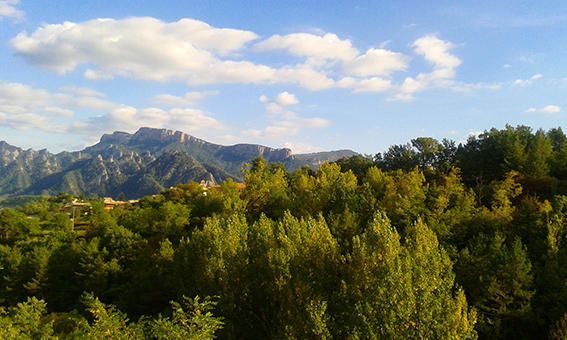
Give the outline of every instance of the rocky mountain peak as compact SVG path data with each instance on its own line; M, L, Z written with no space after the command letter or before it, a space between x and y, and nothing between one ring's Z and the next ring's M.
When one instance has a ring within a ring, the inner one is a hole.
M248 144L237 144L232 146L233 152L235 152L247 155L254 157L262 156L267 159L279 159L283 160L291 156L292 152L290 149L284 148L277 149L260 145Z
M117 131L111 134L104 134L101 138L100 142L104 144L125 144L129 142L129 141L132 137L132 135L126 132Z
M0 140L0 149L2 149L7 150L12 152L15 151L21 151L21 149L17 147L13 146L2 140L1 142Z
M242 166L258 157L264 157L267 161L281 163L291 170L304 166L316 167L326 161L333 161L352 152L333 152L304 155L292 155L292 150L285 148L274 148L253 144L219 145L196 138L180 131L143 127L133 134L125 132L116 132L102 136L100 142L81 151L52 154L45 150L35 151L31 149L25 150L12 146L5 142L0 142L0 173L4 179L0 183L0 194L55 194L62 191L77 195L96 195L117 197L120 193L132 198L158 193L163 189L177 184L204 180L212 182L221 182L229 178L242 181Z
M189 135L180 131L175 131L168 129L160 129L145 127L141 127L132 137L132 141L142 141L146 142L148 141L169 142L175 142L184 143L190 139Z

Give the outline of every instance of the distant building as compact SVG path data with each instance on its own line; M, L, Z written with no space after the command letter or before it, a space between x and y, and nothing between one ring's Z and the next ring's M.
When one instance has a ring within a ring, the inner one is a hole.
M74 199L73 201L67 204L63 207L62 211L68 214L70 218L73 223L73 227L84 225L88 225L88 222L81 220L81 216L86 216L90 214L92 208L90 203L88 202L79 201L78 199Z
M105 197L103 200L105 210L112 210L116 208L133 206L139 204L139 200L118 201L116 201L113 199L109 197Z
M75 199L71 202L66 204L61 210L69 215L74 227L80 226L84 226L89 225L89 216L92 210L92 206L90 202L86 202ZM116 201L109 197L105 197L103 200L104 208L106 210L112 210L116 208L125 208L133 206L139 204L139 200Z
M217 189L221 187L222 186L213 181L206 180L202 180L199 185L203 190L204 195L206 196L208 190L213 189L211 190ZM239 192L241 192L246 188L246 184L244 183L239 182L235 182L237 188Z

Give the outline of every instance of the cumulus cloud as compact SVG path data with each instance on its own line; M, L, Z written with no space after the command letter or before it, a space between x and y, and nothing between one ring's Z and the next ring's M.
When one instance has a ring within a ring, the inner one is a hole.
M391 99L400 100L411 100L415 93L423 91L428 88L435 87L447 87L449 88L456 84L453 80L456 74L456 69L461 65L462 61L456 56L450 53L454 46L452 43L442 40L434 35L427 35L416 40L412 45L415 53L422 56L426 61L432 65L433 69L430 73L421 73L414 77L406 77L401 85L397 94Z
M91 117L85 121L80 122L74 126L74 130L89 136L99 136L104 133L118 130L132 132L143 126L148 126L158 128L167 128L181 130L202 138L214 138L217 133L225 129L224 124L200 109L192 108L174 108L164 109L155 107L143 108L138 108L122 105L108 113L98 116Z
M444 41L433 35L429 35L418 39L414 42L413 46L416 53L423 56L427 61L434 65L435 70L444 70L447 72L453 71L461 64L461 60L457 57L448 52L454 47L452 43Z
M102 93L88 88L76 87L64 87L57 91L50 91L19 83L10 83L0 82L0 125L14 129L29 130L35 129L53 133L79 133L87 139L98 138L101 134L118 130L132 131L142 126L177 128L203 136L223 129L223 123L198 109L173 107L168 109L156 108L138 108L110 101ZM190 92L185 100L195 99L198 95ZM203 92L200 96L205 96L210 94Z
M382 77L389 77L392 73L408 70L409 58L403 54L381 48L371 48L362 54L354 47L349 39L341 39L337 35L329 33L319 35L307 33L296 33L287 35L275 35L255 45L257 51L276 51L285 52L295 56L306 58L304 67L318 68L323 71L336 65L335 73L343 76L336 81L328 77L319 80L320 89L334 87L350 89L356 92L383 92L391 89L391 81ZM319 70L318 75L325 74Z
M167 22L149 17L134 17L125 19L97 19L78 23L70 22L43 25L31 33L22 32L12 39L10 43L15 52L29 63L63 74L80 70L87 80L104 81L119 77L159 82L178 83L189 85L234 84L260 84L264 85L281 84L293 85L313 91L340 88L362 93L389 93L390 99L403 100L412 99L416 93L432 88L445 88L470 91L494 86L488 85L460 83L455 80L456 72L463 61L452 53L453 44L434 35L427 35L415 40L412 46L413 53L427 61L432 68L430 72L405 75L401 83L394 81L395 73L408 73L411 59L408 55L388 49L384 43L361 51L354 47L352 42L333 33L318 32L275 35L262 39L254 32L242 29L214 27L202 21L187 18L172 22ZM258 63L250 59L258 53L281 53L288 57L285 62L272 65ZM181 96L162 95L153 99L155 103L171 106L190 104L192 99ZM300 60L289 61L290 56Z
M296 140L298 135L306 129L318 129L327 127L331 123L326 119L319 117L302 117L292 110L300 104L299 100L292 92L284 91L272 97L262 96L258 99L266 108L266 124L263 128L240 131L225 124L208 113L198 108L188 106L197 104L201 99L218 94L214 91L189 92L181 96L177 96L161 94L154 97L154 103L161 105L154 107L136 107L108 100L104 93L86 87L68 86L52 91L19 83L0 82L0 127L21 130L42 131L52 134L76 135L88 143L94 143L102 134L117 131L133 132L142 126L177 129L190 133L196 136L217 142L225 141L240 142L244 138L272 145L286 146L290 139ZM294 152L304 152L316 150L312 146L300 143L293 146ZM272 105L278 109L269 109Z
M326 127L330 125L330 121L326 119L318 117L313 117L307 118L301 117L295 112L288 109L291 107L297 105L299 101L296 96L286 91L280 93L272 100L265 95L259 96L259 101L263 104L268 115L268 123L266 127L262 129L250 129L246 130L241 133L242 137L250 138L257 141L268 141L271 143L282 145L289 142L288 138L299 134L303 129L317 129Z
M524 112L529 113L537 113L552 114L561 112L561 107L556 105L549 105L539 108L531 107L533 108L529 108Z
M211 137L215 135L210 132L217 132L223 130L224 126L220 121L208 115L204 112L198 109L190 108L173 108L165 110L160 108L137 108L125 105L116 108L107 114L91 117L85 121L81 121L74 123L71 127L73 131L97 138L96 137L102 134L118 130L123 131L132 132L143 126L148 126L158 128L171 128L184 131L200 137Z
M113 74L102 71L96 71L91 69L87 69L84 73L84 77L89 80L110 80L114 78Z
M304 88L311 90L322 90L332 88L336 82L324 73L304 65L298 65L300 66L286 67L277 70L274 74L274 79L269 81L272 83L289 83L296 84Z
M20 83L12 83L0 82L0 112L7 116L28 115L33 114L49 116L60 116L69 117L74 115L73 110L80 109L88 111L107 110L114 108L116 105L106 100L102 94L93 90L75 87L66 87L57 92L50 92L46 90L36 88Z
M254 45L256 52L281 51L305 59L303 63L274 67L256 63L240 58L250 43L258 39L258 35L251 31L213 27L201 21L186 18L175 22L165 22L152 18L143 17L118 20L110 19L99 19L78 23L69 22L41 26L32 33L22 32L10 41L17 54L32 64L63 74L74 71L82 65L90 65L84 72L84 77L90 80L106 80L121 77L162 82L179 82L191 85L222 84L293 84L314 91L337 87L336 74L343 73L350 77L358 77L352 84L353 90L371 91L379 87L367 85L378 82L375 76L388 76L392 73L407 69L408 58L399 53L379 48L371 48L361 55L348 39L342 39L331 33L319 35L308 33L297 33L283 36L275 35Z
M89 112L114 109L116 105L106 100L102 94L89 89L73 87L63 88L57 92L51 92L19 83L12 83L0 82L0 125L18 129L37 129L49 132L64 132L67 121L73 117L76 109Z
M353 59L346 62L343 67L345 74L358 77L379 76L387 76L394 72L402 71L406 71L408 67L409 58L403 54L383 49L377 49L371 48L364 54L360 55Z
M512 84L513 86L518 87L526 87L531 85L538 80L542 79L543 77L543 75L538 73L539 74L534 74L534 75L527 79L516 79Z
M20 1L18 0L0 0L0 20L3 18L9 18L17 20L20 20L24 18L24 12L17 8L17 4L18 5Z
M137 17L119 20L109 19L98 19L80 23L66 22L62 24L44 25L32 33L22 32L10 41L17 54L32 64L63 74L76 70L81 65L91 64L97 68L91 67L84 72L85 78L92 80L107 80L116 77L123 77L162 82L179 82L191 85L239 83L244 84L262 84L293 83L308 89L315 90L333 87L333 80L313 69L303 65L297 65L275 68L238 59L237 53L259 37L254 32L243 30L213 27L204 22L186 18L175 22L164 22L154 18Z
M377 77L365 78L362 79L358 78L348 77L344 77L336 83L339 88L346 88L351 89L355 92L384 92L388 91L392 89L392 84L391 80Z
M219 57L230 55L238 51L251 41L257 39L257 35L250 31L212 27L204 22L191 19L184 19L169 23L152 18L141 17L118 20L110 19L98 19L80 23L66 22L62 24L44 25L32 33L22 32L10 41L17 54L31 63L63 74L75 70L80 64L95 64L99 69L88 69L84 75L89 79L109 79L116 76L157 81L186 81L190 83L205 83L220 77L221 81L230 82L232 77L239 77L232 69L242 68L262 73L262 68L254 69L256 65L235 61L226 65ZM270 77L265 75L260 78Z
M290 93L286 91L284 91L277 95L275 99L275 102L280 105L286 107L284 106L289 106L298 104L300 102L299 101L295 95Z
M330 33L319 35L307 33L294 33L286 35L275 35L255 45L256 50L261 51L283 51L299 57L307 57L309 61L317 64L326 61L343 60L341 61L352 60L359 54L357 49L353 47L349 39L340 39L337 35Z
M276 113L280 113L287 109L287 107L292 106L299 104L299 99L293 94L286 91L279 93L272 101L267 96L263 95L259 96L259 101L263 104L267 112L274 114Z

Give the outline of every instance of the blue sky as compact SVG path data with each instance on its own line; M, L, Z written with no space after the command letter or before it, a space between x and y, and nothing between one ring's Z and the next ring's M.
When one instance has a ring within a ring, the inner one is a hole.
M74 150L96 142L101 134L119 130L132 132L143 125L181 130L215 143L230 144L245 142L292 148L297 153L346 148L372 154L421 135L464 141L469 134L508 124L547 128L565 125L567 102L567 3L560 1L285 1L87 1L52 1L0 0L0 138L14 145L54 151Z

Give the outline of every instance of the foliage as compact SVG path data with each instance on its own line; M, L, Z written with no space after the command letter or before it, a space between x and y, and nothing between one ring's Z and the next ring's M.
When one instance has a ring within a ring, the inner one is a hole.
M143 198L138 204L107 211L99 200L86 201L92 206L81 216L82 225L74 224L64 207L75 199L66 195L35 199L22 206L0 209L0 339L43 338L205 339L217 337L229 339L391 339L422 338L477 339L540 338L547 333L553 339L565 338L567 303L567 198L563 181L567 180L567 138L560 129L533 132L527 126L500 130L492 129L458 146L451 142L420 137L374 158L359 156L321 165L317 170L303 168L289 174L284 167L258 158L244 170L245 185L228 180L220 186L205 188L196 183L180 184L155 195Z

